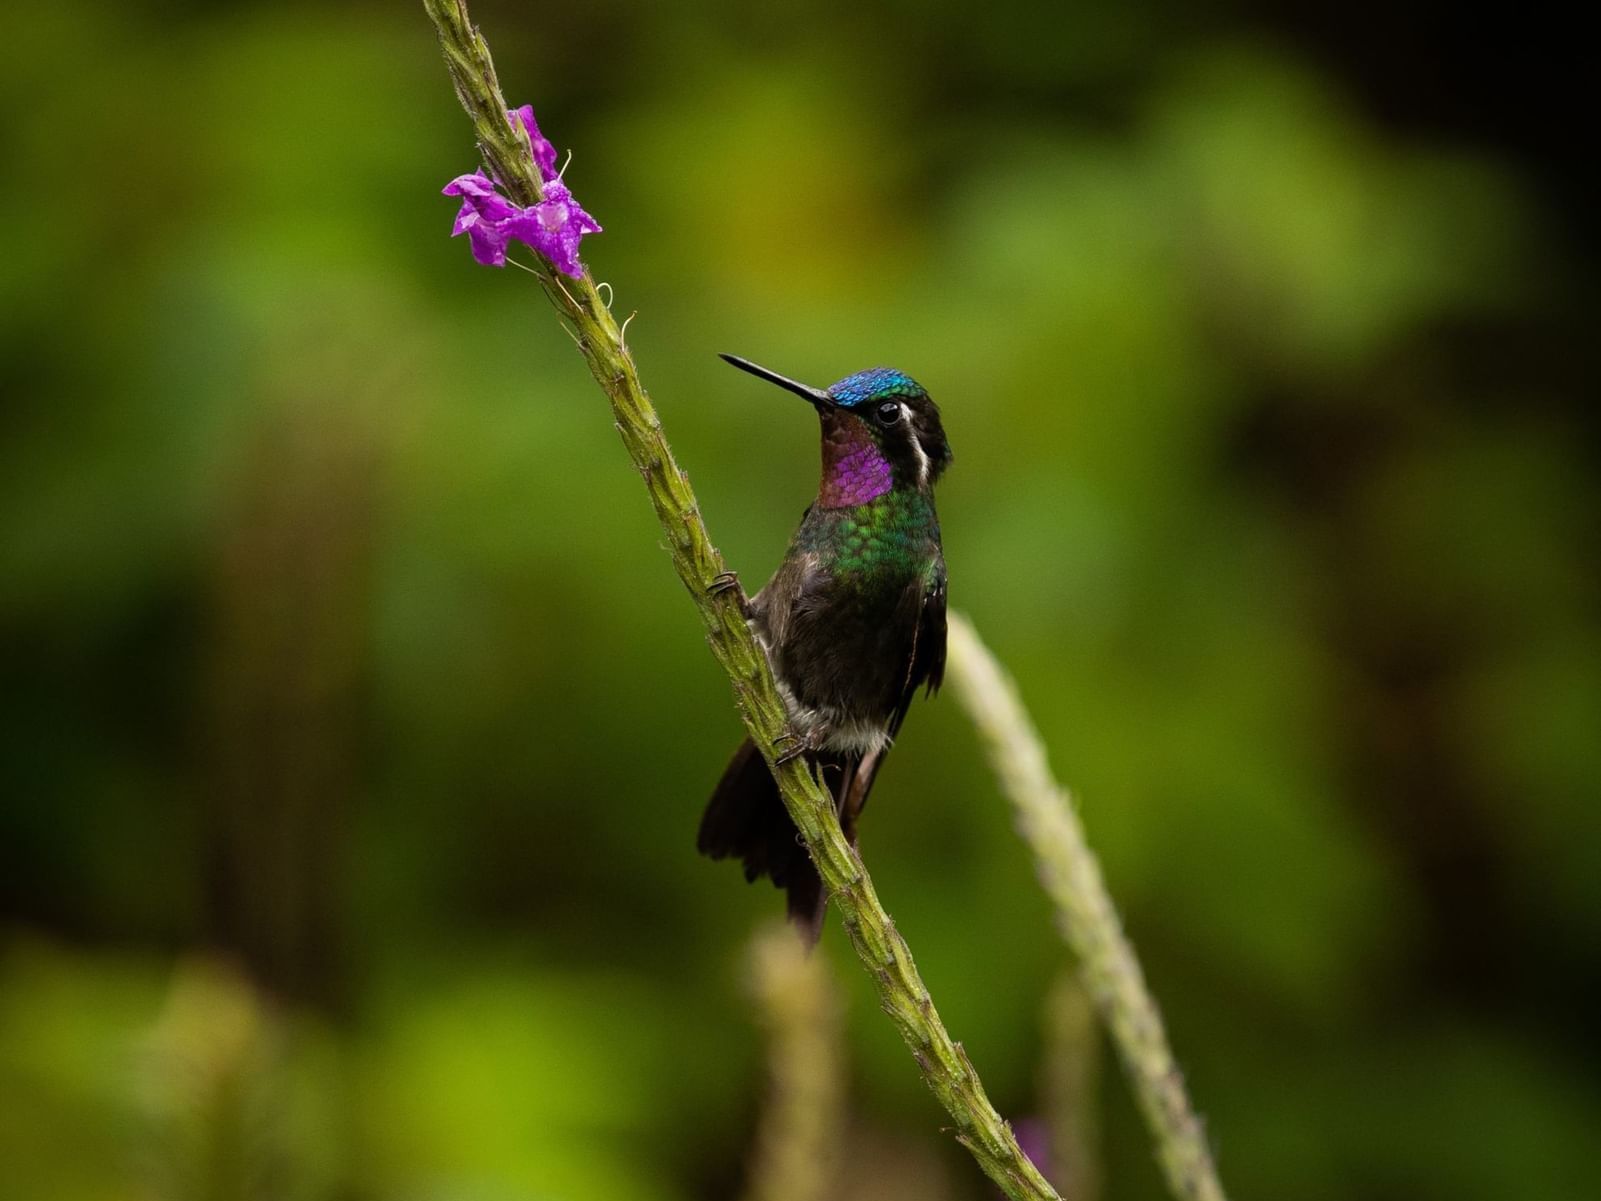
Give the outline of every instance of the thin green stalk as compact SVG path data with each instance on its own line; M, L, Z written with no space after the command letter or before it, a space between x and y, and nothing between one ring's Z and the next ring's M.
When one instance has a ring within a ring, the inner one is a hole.
M824 1201L837 1194L836 1180L844 1131L843 1055L840 1038L840 1004L825 956L814 955L792 926L775 924L760 931L750 950L751 986L768 1039L769 1086L754 1145L745 1201Z
M1094 1006L1077 974L1065 968L1047 996L1044 1015L1045 1037L1043 1104L1048 1138L1047 1164L1051 1181L1067 1201L1101 1201L1100 1120L1098 1093L1101 1059L1101 1029Z
M1117 1048L1156 1147L1157 1155L1174 1196L1184 1201L1225 1201L1200 1120L1190 1104L1159 1014L1067 793L1051 775L1044 749L1013 684L965 618L953 612L949 621L948 679L977 727L1020 830L1035 856L1042 883L1054 904L1064 938L1078 957L1081 977Z
M642 475L674 565L701 618L711 650L728 675L749 737L773 769L784 801L840 913L851 944L874 980L881 1004L917 1060L926 1083L953 1119L955 1137L969 1150L983 1171L1014 1201L1060 1201L1019 1147L1011 1129L991 1104L968 1057L942 1024L905 943L879 900L860 856L844 837L830 802L799 758L777 766L778 747L786 731L786 717L765 657L745 624L738 592L715 587L726 566L708 535L690 484L675 462L623 336L587 271L577 280L559 278L541 261L537 274L607 398L627 452ZM471 118L485 162L514 201L528 205L540 197L537 172L522 131L512 129L486 43L471 22L463 0L423 0L437 29L457 95Z

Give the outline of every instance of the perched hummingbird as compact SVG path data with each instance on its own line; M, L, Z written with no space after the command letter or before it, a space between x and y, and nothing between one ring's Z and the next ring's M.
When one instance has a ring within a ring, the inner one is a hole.
M932 489L952 458L937 407L922 387L900 371L879 367L848 376L825 390L798 383L736 356L722 355L727 362L808 400L818 412L823 440L820 488L771 581L746 603L746 620L767 654L786 709L792 740L779 761L803 755L832 797L844 830L854 845L856 821L917 689L926 684L930 694L942 681L946 652L946 573ZM820 878L784 806L766 762L747 739L731 759L706 808L699 828L698 850L715 859L738 856L750 882L765 874L787 891L788 913L814 943L820 933L826 902Z

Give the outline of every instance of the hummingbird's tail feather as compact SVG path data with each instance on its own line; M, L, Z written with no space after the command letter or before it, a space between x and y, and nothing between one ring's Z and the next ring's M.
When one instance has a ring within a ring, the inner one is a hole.
M812 945L819 939L828 902L822 882L786 809L766 763L749 740L744 741L731 760L702 815L696 848L711 859L740 858L748 882L766 876L787 893L787 913ZM823 764L826 769L834 760L830 755ZM835 778L848 779L850 773L841 773ZM833 774L824 770L825 781Z

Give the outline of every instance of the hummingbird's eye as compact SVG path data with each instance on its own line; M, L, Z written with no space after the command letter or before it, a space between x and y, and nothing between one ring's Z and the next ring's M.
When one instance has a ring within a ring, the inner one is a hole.
M902 408L898 402L888 401L878 405L875 416L879 424L886 427L892 425L900 419Z

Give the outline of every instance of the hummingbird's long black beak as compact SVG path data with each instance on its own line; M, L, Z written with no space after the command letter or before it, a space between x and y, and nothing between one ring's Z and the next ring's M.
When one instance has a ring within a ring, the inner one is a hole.
M783 376L740 357L726 353L719 355L723 360L740 369L807 399L816 405L829 408L836 407L836 402L826 391L803 384Z

